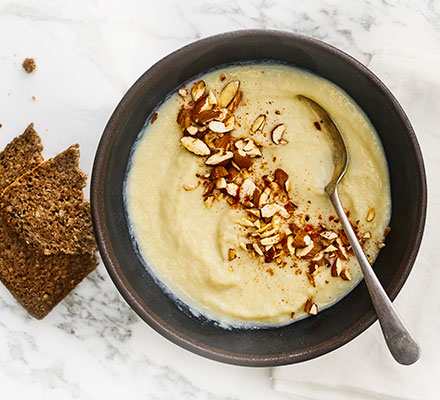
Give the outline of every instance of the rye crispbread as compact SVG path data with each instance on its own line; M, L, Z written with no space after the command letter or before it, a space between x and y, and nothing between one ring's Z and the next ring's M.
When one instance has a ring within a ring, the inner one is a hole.
M43 158L41 152L43 148L40 137L33 128L33 123L29 124L24 133L11 141L0 154L0 192L10 184L17 178L29 170L35 167L43 161Z
M98 265L93 253L87 253L71 255L61 254L47 256L35 250L23 240L16 233L7 223L0 213L0 279L15 298L33 317L40 319L44 317L80 282ZM0 194L4 188L25 172L37 166L43 159L41 155L41 140L31 124L22 135L14 139L0 154Z
M89 202L84 200L83 189L86 184L86 175L78 168L79 154L79 145L73 145L55 157L46 161L17 179L3 191L1 204L4 217L10 226L17 232L19 236L37 250L46 255L61 254L93 253L96 249L91 220L90 206Z

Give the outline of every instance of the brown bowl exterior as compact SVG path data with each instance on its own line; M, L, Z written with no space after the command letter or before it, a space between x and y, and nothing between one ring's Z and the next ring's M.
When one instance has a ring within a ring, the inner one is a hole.
M389 166L392 197L391 231L387 239L387 245L381 252L373 267L391 299L395 298L406 280L414 263L422 238L426 212L426 180L421 152L412 128L403 110L390 92L378 78L364 66L343 52L320 41L286 32L261 30L245 30L222 34L198 41L172 53L150 68L129 90L118 105L105 128L96 155L93 169L91 191L92 216L99 249L105 265L116 286L128 303L141 318L162 335L180 346L205 357L232 364L251 366L273 366L299 362L319 356L340 347L360 334L377 320L364 282L360 283L352 292L336 304L313 317L283 327L266 329L239 329L225 330L208 321L202 321L181 311L153 280L138 258L130 238L123 200L123 184L131 149L148 116L166 95L197 74L223 64L244 61L272 60L284 62L311 72L332 81L348 93L364 111L380 136Z

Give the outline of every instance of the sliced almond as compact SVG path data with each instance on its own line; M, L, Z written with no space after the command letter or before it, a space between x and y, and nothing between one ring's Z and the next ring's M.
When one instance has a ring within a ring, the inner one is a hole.
M209 178L213 180L215 180L224 177L228 175L228 172L225 167L221 166L216 166L212 168Z
M261 151L254 141L251 139L243 139L245 140L240 140L235 143L236 148L245 152L248 156L252 158L257 157L261 157L262 155Z
M196 102L202 98L205 93L205 83L202 79L201 81L195 82L191 91L192 99L193 97L194 102Z
M342 269L342 262L338 257L335 262L332 264L331 269L331 276L336 277L340 276Z
M272 140L276 145L283 143L284 139L283 140L284 133L285 135L286 128L284 124L278 124L272 131Z
M298 258L302 258L306 256L313 250L314 246L314 242L310 242L310 244L305 247L300 248L296 248L296 250L295 254Z
M336 252L337 250L337 248L335 246L331 245L330 245L323 250L325 253L329 253Z
M208 100L210 104L211 105L213 106L218 104L218 101L216 96L213 90L211 88L208 93Z
M225 188L227 193L233 197L237 197L239 189L238 185L237 185L234 183L228 183Z
M201 99L197 101L194 107L191 112L192 119L197 123L199 123L198 115L205 111L211 110L212 107L210 103L209 104L209 99L207 95L206 95L201 98Z
M226 151L222 150L210 156L205 162L206 165L219 165L228 161L229 160L233 158L233 153L229 151Z
M211 208L214 201L214 196L209 196L205 198L204 203L205 207L209 209L210 208Z
M254 226L253 222L246 218L242 218L236 222L243 226L248 227L254 227Z
M320 235L322 237L330 242L338 238L338 234L336 232L330 231L323 231L325 232L321 232Z
M208 133L204 135L203 140L209 147L215 149L215 144L218 137L218 135L217 133L209 132Z
M241 169L247 169L251 167L253 162L251 158L242 150L238 150L234 152L234 158L233 156L234 161L240 168Z
M237 108L241 101L242 97L242 92L240 91L238 91L232 100L227 107L231 112L234 112Z
M230 261L234 260L237 256L236 250L232 248L229 248L228 251L228 261Z
M177 116L177 123L182 127L187 129L187 128L191 126L191 111L188 109L181 108Z
M306 302L304 306L304 310L307 314L312 315L317 315L318 313L318 307L309 297Z
M178 90L178 94L183 98L185 98L187 94L188 94L186 89L182 88Z
M259 247L257 243L253 243L252 245L256 253L260 255L260 256L264 256L264 254L260 247Z
M276 207L277 205L279 215L284 218L287 219L291 217L290 214L283 206L276 204Z
M324 266L326 264L324 254L323 252L319 252L319 253L315 255L312 259L312 262L319 266Z
M266 121L266 115L262 114L258 116L253 123L250 129L250 133L251 135L256 133L259 132L263 131Z
M335 243L336 243L337 250L338 254L341 259L346 260L348 259L348 255L346 250L340 238L337 238Z
M183 189L186 191L191 191L197 189L200 185L200 181L194 184L185 184L183 185Z
M196 135L198 132L198 128L195 126L190 126L186 128L186 132L192 136Z
M217 138L214 144L216 148L221 148L225 149L228 148L231 141L231 137L230 133L226 133L222 136Z
M307 246L311 243L311 239L310 237L305 230L301 229L300 228L294 237L293 246L296 247L303 247Z
M364 239L369 239L371 238L371 234L370 232L366 232L362 237Z
M220 94L219 103L220 107L227 107L231 102L237 93L239 89L240 83L237 79L236 81L232 81L227 84L222 90Z
M223 176L222 178L217 179L215 185L216 189L225 189L227 184L226 180Z
M368 222L372 222L375 217L375 208L373 207L374 208L370 208L367 215L366 220Z
M279 234L265 238L261 240L261 244L264 246L274 245L280 242L281 240L281 235Z
M260 195L258 207L261 209L268 201L270 196L271 191L269 188L265 188L262 194Z
M186 149L194 154L201 156L206 156L210 154L211 153L209 148L202 140L188 136L184 136L180 140L182 144Z
M276 183L277 182L280 186L284 186L285 182L288 180L289 176L285 171L279 168L277 168L274 173L274 178Z
M228 129L224 123L219 121L213 120L214 121L210 121L208 126L211 131L219 133L224 133L231 130L232 129Z
M295 248L293 246L293 237L294 236L291 235L287 236L287 247L290 255L293 256L295 253Z
M224 122L226 131L228 132L234 129L235 125L235 118L233 115L223 121Z
M269 218L276 214L278 212L278 208L276 204L267 204L261 208L261 216L264 218Z
M352 280L352 276L350 271L351 270L343 268L340 273L340 277L344 280L350 281Z
M256 187L254 182L253 181L249 179L245 179L242 184L239 191L239 199L241 203L249 202L252 199L255 188Z

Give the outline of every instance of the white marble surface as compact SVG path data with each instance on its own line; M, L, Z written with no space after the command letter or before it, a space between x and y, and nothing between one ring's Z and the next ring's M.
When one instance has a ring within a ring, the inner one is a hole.
M44 156L50 157L74 142L81 143L81 167L90 173L98 140L112 111L128 87L152 64L170 52L196 39L220 32L243 28L270 28L283 29L313 36L336 46L367 63L375 49L384 45L410 46L427 50L440 49L440 1L385 0L245 1L180 1L176 0L144 1L139 0L111 1L100 0L54 1L0 0L0 144L1 148L33 121L45 144ZM288 397L270 390L268 370L228 366L198 357L168 342L143 323L125 304L101 265L42 322L31 319L0 284L0 380L2 397L12 399L113 399L120 398L143 399L284 399ZM37 71L30 76L22 70L21 63L25 57L36 57Z

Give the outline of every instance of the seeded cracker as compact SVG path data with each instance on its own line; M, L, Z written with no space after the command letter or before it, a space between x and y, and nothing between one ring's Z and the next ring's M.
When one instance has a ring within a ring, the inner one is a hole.
M44 162L37 167L23 175L5 189L2 197L2 206L5 217L8 223L18 234L22 238L34 248L46 255L61 253L65 254L92 253L97 249L92 228L89 202L84 200L82 191L86 184L86 175L78 168L79 154L79 145L73 145L57 156Z
M93 254L62 255L45 256L31 248L24 240L20 239L14 230L9 227L1 214L0 216L0 279L16 299L33 317L40 319L46 316L53 308L59 302L86 276L98 265ZM18 177L28 170L37 166L43 159L41 155L41 140L31 124L22 135L14 139L0 154L0 192Z

